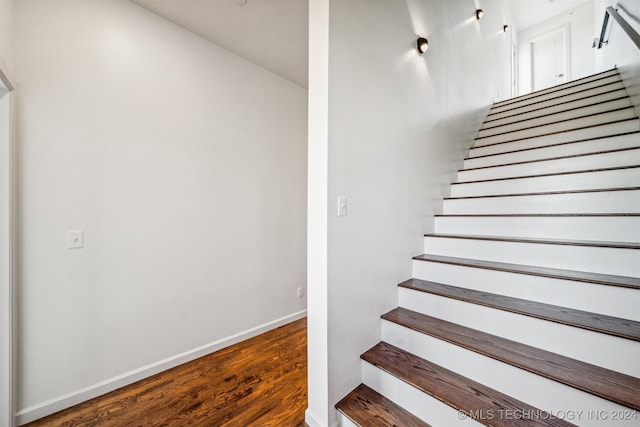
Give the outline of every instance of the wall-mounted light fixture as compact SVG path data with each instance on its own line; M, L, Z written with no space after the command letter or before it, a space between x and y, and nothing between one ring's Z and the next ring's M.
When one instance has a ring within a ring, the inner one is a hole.
M509 25L504 25L503 27L503 31L506 32L509 30Z
M428 48L428 43L427 39L423 37L418 37L416 45L417 45L417 49L420 54L423 54Z
M484 13L482 9L477 9L476 12L476 19L479 20L481 19Z

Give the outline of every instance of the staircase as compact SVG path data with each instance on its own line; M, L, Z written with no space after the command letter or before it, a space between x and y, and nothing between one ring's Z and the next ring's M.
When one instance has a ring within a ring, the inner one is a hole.
M399 284L399 307L382 316L382 341L361 355L363 383L336 404L342 426L442 426L467 425L520 426L640 426L640 123L616 69L495 104L487 117L443 206L443 213L435 217L435 233L424 236L424 254L413 258L413 278Z

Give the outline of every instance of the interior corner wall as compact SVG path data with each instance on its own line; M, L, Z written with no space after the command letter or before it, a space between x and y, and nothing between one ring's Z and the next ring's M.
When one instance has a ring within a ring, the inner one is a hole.
M442 2L415 0L406 1L330 0L328 4L328 54L310 49L310 57L323 54L328 65L327 181L325 198L327 209L327 255L326 302L310 301L310 324L312 305L327 308L325 337L310 336L309 354L327 350L328 375L323 378L309 374L309 414L319 414L317 425L330 426L337 422L334 404L360 382L360 354L380 340L380 315L397 306L397 284L412 276L411 257L422 252L422 236L433 229L433 215L440 212L442 198L491 103L510 95L510 37L502 31L505 20L501 1L485 1L486 10L495 10L480 21L475 20L475 2L461 0ZM417 34L429 39L429 50L422 56L418 55L415 46ZM347 216L338 217L338 197L347 197ZM309 95L327 82L310 77ZM309 373L324 369L309 358ZM310 167L316 160L310 157Z
M567 81L573 80L593 74L595 70L595 54L592 45L595 35L593 31L594 11L594 0L589 0L570 10L531 27L518 32L518 87L520 95L530 93L533 86L533 80L531 44L534 39L563 26L568 26L570 39L569 50L569 73Z
M608 33L607 42L602 48L596 50L596 67L599 72L615 67L619 69L627 90L635 107L636 113L640 116L640 49L633 43L629 37L614 20L610 17L610 29ZM640 3L635 0L597 0L595 11L595 25L600 31L602 24L606 7L615 5L622 17L634 28L636 32L640 33Z
M14 75L19 87L19 373L19 423L23 423L305 315L306 303L295 291L306 284L306 90L125 0L19 0L13 4L14 48ZM84 249L67 249L67 231L84 231Z

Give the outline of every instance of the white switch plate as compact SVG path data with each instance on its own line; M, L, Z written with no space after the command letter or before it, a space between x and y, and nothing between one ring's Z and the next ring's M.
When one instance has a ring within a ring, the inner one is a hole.
M303 292L303 288L302 287L298 287L297 290L297 298L301 298L304 294Z
M68 234L68 249L74 249L83 248L84 246L84 240L83 231L69 231Z
M347 215L347 198L345 197L338 197L338 216L341 217L346 217Z

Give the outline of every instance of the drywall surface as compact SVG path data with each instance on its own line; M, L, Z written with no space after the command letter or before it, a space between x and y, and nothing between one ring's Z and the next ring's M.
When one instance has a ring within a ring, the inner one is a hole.
M296 289L306 284L306 90L201 38L126 0L21 0L13 5L15 75L19 85L19 223L20 419L21 423L227 344L261 330L304 315L306 299L296 297ZM84 249L67 249L67 232L84 231Z
M360 354L380 340L380 315L397 305L397 283L411 277L411 256L422 253L422 234L432 230L432 215L440 212L442 199L491 102L510 95L510 36L503 32L504 18L500 2L486 2L486 9L496 11L477 22L473 4L466 1L335 1L328 2L328 20L325 8L310 7L310 24L320 15L328 27L328 54L310 47L310 57L328 66L328 80L310 75L310 104L323 98L314 91L327 85L328 99L328 133L325 138L328 154L327 171L311 169L315 158L310 158L309 172L316 173L319 183L323 173L328 173L326 188L310 188L309 199L327 207L327 283L314 283L324 300L309 299L309 319L326 319L326 329L309 330L309 354L327 348L328 372L325 378L310 374L307 421L312 427L333 425L337 422L333 405L360 382ZM418 55L415 46L417 34L429 39L429 50L422 56ZM338 197L347 198L347 216L338 217ZM309 358L309 373L323 368L317 362ZM318 245L323 236L319 232L313 239ZM310 250L310 265L315 262ZM310 123L317 119L310 114Z
M0 57L5 63L10 65L12 57L11 53L12 39L12 12L13 2L4 0L0 2Z
M308 175L307 266L308 306L308 331L308 351L308 388L314 392L309 397L308 407L314 407L314 411L306 411L305 418L306 424L313 427L329 425L329 419L333 414L330 410L331 405L328 399L329 350L327 346L328 308L329 301L327 292L328 256L327 248L328 218L328 140L329 28L329 1L309 1L309 50L315 53L309 57L309 80L314 83L309 86L308 119Z
M594 0L589 0L568 11L534 26L518 32L518 70L519 82L518 86L519 94L531 93L533 85L531 51L531 43L537 38L558 29L563 27L568 28L569 41L567 54L569 55L567 74L567 81L573 80L593 74L595 70L595 59L592 44L595 36L593 31L594 11Z
M616 22L610 17L608 31L606 35L607 43L600 49L596 50L596 70L603 71L615 67L619 69L628 92L635 106L636 113L640 115L640 50ZM597 0L596 5L596 21L595 25L600 32L606 7L615 6L619 13L636 32L640 33L640 3L633 0L621 0L617 1L607 0Z

